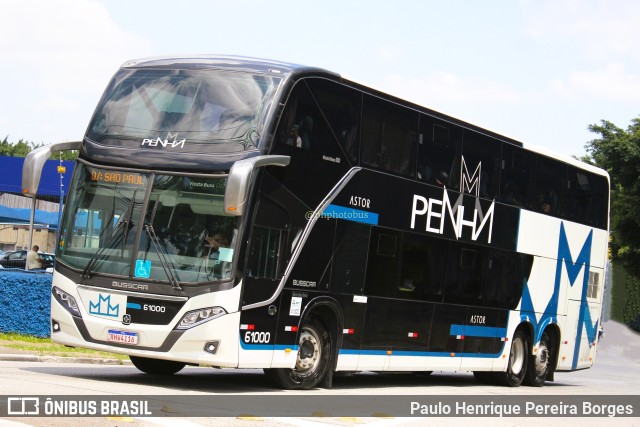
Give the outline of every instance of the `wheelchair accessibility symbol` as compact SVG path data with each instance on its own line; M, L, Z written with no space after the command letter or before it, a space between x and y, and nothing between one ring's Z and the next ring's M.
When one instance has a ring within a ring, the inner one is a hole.
M150 277L151 267L151 261L149 260L136 260L135 269L135 277L144 278L148 278Z

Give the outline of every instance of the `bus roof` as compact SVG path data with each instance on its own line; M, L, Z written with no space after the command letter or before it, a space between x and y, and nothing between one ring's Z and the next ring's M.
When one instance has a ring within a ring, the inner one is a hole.
M129 60L123 64L121 68L144 68L148 67L206 69L222 69L273 74L278 74L284 77L296 77L312 74L325 76L350 85L355 86L375 96L379 96L413 109L427 113L449 122L522 147L528 150L548 157L555 158L573 166L610 178L606 171L578 160L529 143L525 144L515 139L445 114L403 98L401 98L357 80L326 69L281 61L230 55L170 55Z
M279 61L238 56L226 55L192 55L188 56L177 55L171 56L155 57L136 59L125 62L121 68L141 68L145 67L182 68L206 68L227 69L241 71L271 73L280 74L284 76L290 75L294 73L317 73L333 75L336 79L341 77L338 74L324 69Z

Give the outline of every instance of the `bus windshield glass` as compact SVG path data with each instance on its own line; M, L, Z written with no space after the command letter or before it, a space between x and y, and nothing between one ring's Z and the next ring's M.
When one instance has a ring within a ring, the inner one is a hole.
M79 163L66 209L58 254L61 262L81 271L85 277L100 273L139 279L148 279L172 283L201 283L231 278L237 218L223 214L223 201L226 177L189 177L104 169L89 166Z
M211 70L137 69L124 69L117 73L107 90L88 128L88 136L95 141L114 139L140 140L144 144L169 144L173 147L198 144L207 144L207 149L222 152L233 152L255 149L260 135L260 123L267 111L273 92L281 79L267 75Z

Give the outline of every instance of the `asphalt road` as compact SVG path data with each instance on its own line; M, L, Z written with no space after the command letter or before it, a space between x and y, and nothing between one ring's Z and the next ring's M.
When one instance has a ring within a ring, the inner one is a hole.
M254 410L263 397L277 397L284 407L291 404L294 396L343 397L347 401L354 396L370 396L372 402L385 396L408 396L417 400L449 395L486 397L499 402L514 396L528 397L541 395L554 396L560 401L570 395L600 396L607 395L640 396L640 335L612 322L607 323L594 368L577 372L556 374L556 381L541 388L524 387L510 388L477 384L470 373L435 373L430 376L388 375L364 373L349 377L335 378L333 389L319 389L307 391L286 391L273 389L260 370L235 370L188 367L173 377L154 377L140 373L131 365L122 366L40 362L0 361L0 395L82 395L115 397L123 395L132 396L161 396L168 404L185 398L234 396L241 402L247 402L247 411L232 417L169 418L155 417L29 418L8 418L0 421L0 426L77 426L89 424L99 426L156 426L160 425L181 426L291 426L364 425L377 427L425 425L425 419L409 418L385 414L384 409L372 410L370 416L332 416L331 409L321 408L302 417L266 416ZM640 413L633 418L581 418L577 417L531 418L520 417L508 418L483 417L467 418L429 418L429 425L454 425L471 422L475 425L531 425L543 423L548 426L585 425L611 426L640 425Z

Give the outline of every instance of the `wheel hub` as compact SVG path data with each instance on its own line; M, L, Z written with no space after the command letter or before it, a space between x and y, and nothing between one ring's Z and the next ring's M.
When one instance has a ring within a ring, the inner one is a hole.
M296 371L310 371L315 369L319 366L320 358L320 346L318 337L313 334L313 331L306 330L301 334L299 343L300 347L297 358L296 367Z
M549 362L549 354L548 350L546 346L542 346L539 350L535 360L536 373L540 378L544 375L547 370Z
M524 366L524 361L525 363L524 356L525 352L524 349L524 345L519 339L518 341L514 341L510 360L511 366L511 370L515 375L519 374L522 370Z

